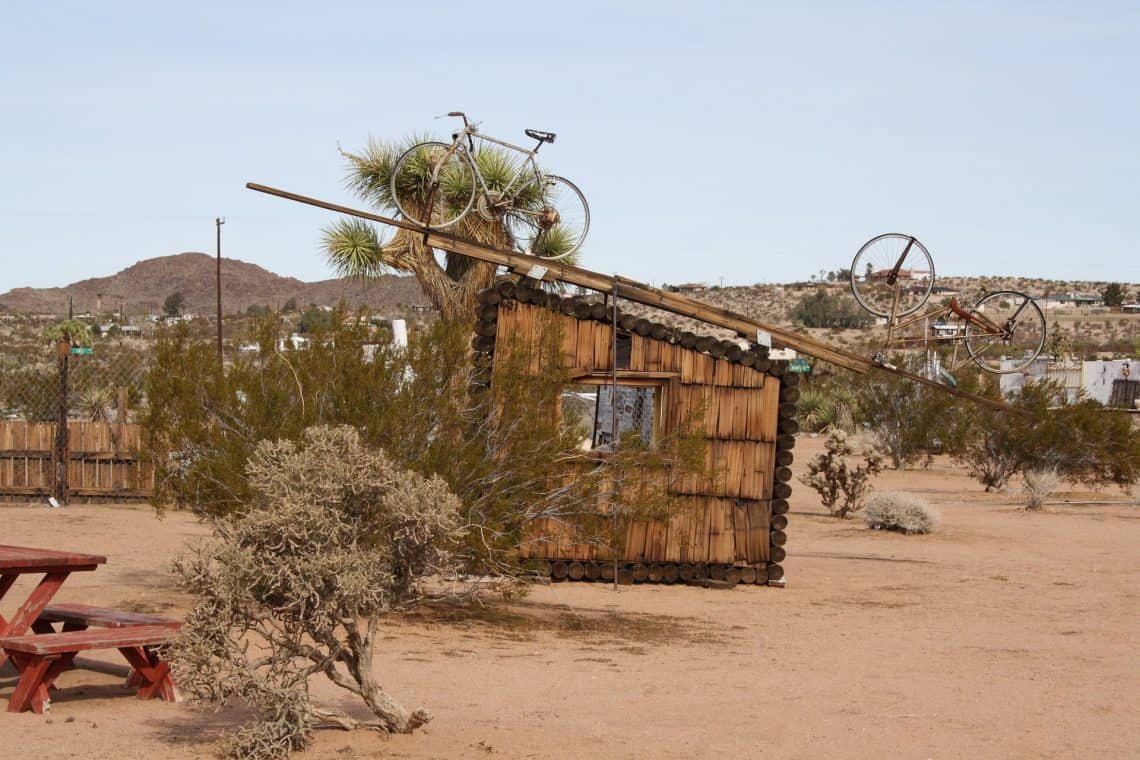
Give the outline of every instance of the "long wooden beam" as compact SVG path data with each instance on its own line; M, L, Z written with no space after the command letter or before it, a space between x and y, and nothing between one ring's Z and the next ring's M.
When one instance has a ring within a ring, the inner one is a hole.
M758 332L768 332L774 343L861 374L873 369L879 369L994 408L1009 409L1003 402L950 387L916 374L876 363L864 357L775 325L768 324L723 308L704 303L629 279L616 277L616 296L624 299L729 329L754 341ZM481 244L404 220L394 219L251 182L246 187L256 191L355 217L422 234L429 246L504 266L518 273L541 279L560 281L605 293L615 291L615 277L567 264Z

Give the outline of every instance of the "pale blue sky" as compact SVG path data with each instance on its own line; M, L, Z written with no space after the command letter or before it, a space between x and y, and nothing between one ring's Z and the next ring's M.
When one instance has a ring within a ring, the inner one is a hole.
M558 142L543 149L548 167L576 181L589 199L594 220L582 265L651 282L772 283L846 266L862 241L883 231L909 231L928 244L940 272L1140 281L1138 183L1140 172L1140 4L1133 2L921 3L436 2L192 3L161 11L158 3L22 3L6 8L0 35L0 292L19 286L49 286L112 273L144 258L192 250L214 251L214 216L225 216L223 253L307 281L331 276L317 245L329 213L244 190L254 180L341 203L356 203L342 185L344 166L336 149L431 129L445 135L450 123L431 118L452 109L466 110L493 135L518 139L526 126L558 132Z

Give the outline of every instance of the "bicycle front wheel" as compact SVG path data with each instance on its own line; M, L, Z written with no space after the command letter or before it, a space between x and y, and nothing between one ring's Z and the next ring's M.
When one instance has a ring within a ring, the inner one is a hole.
M406 219L420 225L434 229L446 228L458 222L471 208L475 198L475 176L473 166L466 152L442 142L425 142L413 146L399 157L393 167L390 184L392 198L398 210Z
M925 247L913 236L896 233L887 233L871 239L860 248L852 263L849 276L852 293L860 305L873 315L880 317L901 317L917 311L928 299L934 284L935 275L932 257Z
M504 224L518 251L550 260L559 260L579 251L589 229L590 212L583 194L571 181L558 176L548 175L529 181L515 196L517 202L504 214Z
M997 374L1016 372L1031 364L1040 354L1046 338L1046 322L1041 310L1031 297L1017 291L996 291L983 297L971 310L965 328L964 342L971 359L983 370Z

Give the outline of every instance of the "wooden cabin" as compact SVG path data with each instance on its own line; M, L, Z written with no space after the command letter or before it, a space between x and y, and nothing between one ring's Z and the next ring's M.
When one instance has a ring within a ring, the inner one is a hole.
M533 341L540 320L556 320L561 349L560 360L568 378L562 404L576 403L589 431L582 445L602 458L613 437L614 357L617 361L618 436L633 429L646 441L684 429L703 445L709 468L699 474L671 478L667 492L682 508L669 512L669 518L630 523L616 559L609 552L574 538L575 526L559 520L536 520L525 528L519 557L558 579L606 579L667 582L712 579L719 581L782 584L791 469L799 375L787 372L787 362L769 360L764 346L697 336L618 311L616 324L611 305L551 294L524 284L505 282L481 293L474 349L489 356L494 368L496 345L502 354L511 341Z

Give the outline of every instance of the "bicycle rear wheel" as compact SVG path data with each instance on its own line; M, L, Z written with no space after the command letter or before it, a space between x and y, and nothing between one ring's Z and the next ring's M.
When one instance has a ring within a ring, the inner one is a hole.
M996 291L981 298L970 311L971 319L966 323L964 342L971 359L983 370L997 374L1016 372L1026 367L1039 356L1046 338L1046 323L1042 311L1028 295L1014 291Z
M533 180L523 187L515 197L531 200L525 206L520 204L507 210L504 216L504 224L519 251L550 260L562 259L578 251L588 232L590 221L590 212L583 194L572 182L559 176L547 175Z
M452 226L469 211L475 199L475 178L473 166L467 154L443 142L425 142L413 146L398 158L393 167L390 184L392 198L398 210L407 220L436 230Z
M901 317L917 311L927 300L933 287L935 277L933 260L926 248L913 236L896 233L887 233L871 239L860 248L851 264L850 279L852 294L864 309L878 317Z

